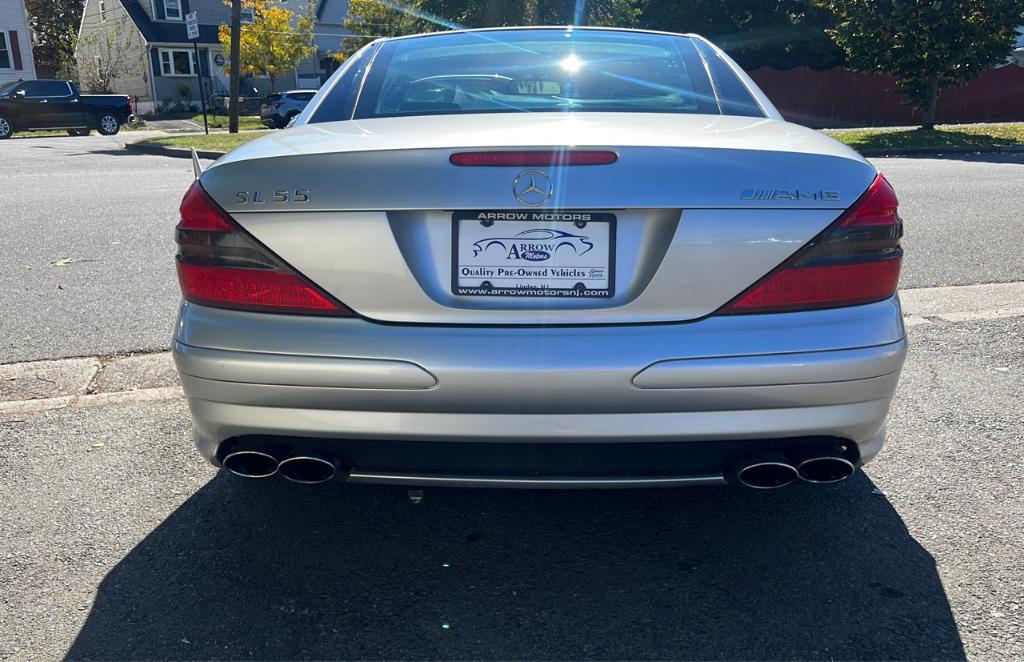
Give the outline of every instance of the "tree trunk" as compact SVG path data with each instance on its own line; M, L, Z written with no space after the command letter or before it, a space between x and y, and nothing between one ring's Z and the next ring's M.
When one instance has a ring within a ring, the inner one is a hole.
M501 19L504 13L504 2L501 0L487 0L485 9L484 22L484 27L497 27L505 24Z
M927 130L933 130L935 126L937 105L939 94L939 80L937 76L933 76L929 79L928 86L928 96L924 119L923 128Z
M540 25L539 0L525 0L524 4L524 19L523 24L528 25Z
M239 133L239 109L238 100L240 92L240 41L241 19L241 0L232 0L231 9L230 60L229 123L229 133Z

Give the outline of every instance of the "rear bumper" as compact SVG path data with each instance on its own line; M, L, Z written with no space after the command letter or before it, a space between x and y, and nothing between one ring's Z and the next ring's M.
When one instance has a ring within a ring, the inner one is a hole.
M884 422L907 348L897 298L866 306L808 313L710 318L687 324L554 328L388 326L357 319L322 319L226 311L183 304L175 334L174 355L195 423L197 446L215 464L223 442L253 436L310 440L326 448L365 447L367 443L400 444L485 444L534 456L542 444L571 445L671 444L676 448L749 442L830 438L853 442L860 463L872 459L884 441ZM520 464L509 458L506 476L498 465L485 467L488 479L534 480L547 469L539 462ZM355 466L353 476L399 483L410 467L389 468L378 457L372 467ZM461 466L446 474L442 462L419 477L463 482L480 472ZM725 465L688 475L658 476L722 483ZM651 475L651 467L629 467L628 456L620 456L622 476ZM587 480L619 480L617 476L594 474L610 467L595 465ZM564 464L552 469L563 479L569 472Z

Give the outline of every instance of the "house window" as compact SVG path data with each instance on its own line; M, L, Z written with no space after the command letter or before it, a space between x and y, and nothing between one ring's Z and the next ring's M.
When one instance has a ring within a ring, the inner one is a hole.
M241 8L240 19L241 24L246 25L253 24L255 19L254 18L254 8L250 7L243 7Z
M193 51L182 49L160 49L160 58L161 74L164 76L194 76L196 71Z
M10 49L8 45L6 32L0 31L0 70L9 70L13 68L12 65Z
M166 19L179 21L183 20L181 2L181 0L163 0L164 4L165 14Z
M106 16L105 17L106 11L106 0L98 0L98 5L100 18L101 22L105 22Z

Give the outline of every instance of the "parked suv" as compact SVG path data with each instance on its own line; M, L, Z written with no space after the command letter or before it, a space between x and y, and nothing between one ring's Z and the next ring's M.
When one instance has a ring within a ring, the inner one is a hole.
M284 128L297 115L301 112L316 93L316 90L294 90L285 92L271 94L264 99L260 107L260 111L262 124L270 128Z
M0 139L8 138L17 131L64 129L71 135L87 135L94 129L103 135L115 135L134 113L131 98L120 95L81 95L73 83L59 80L28 80L8 83L0 85Z

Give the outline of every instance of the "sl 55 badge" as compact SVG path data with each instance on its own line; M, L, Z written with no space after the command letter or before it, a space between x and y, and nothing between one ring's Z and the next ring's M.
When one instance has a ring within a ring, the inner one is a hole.
M277 190L272 192L269 200L265 198L263 192L259 191L247 192L249 191L240 191L235 194L234 202L241 205L250 204L262 204L267 202L278 203L309 203L309 190L297 190L293 191L285 190Z

